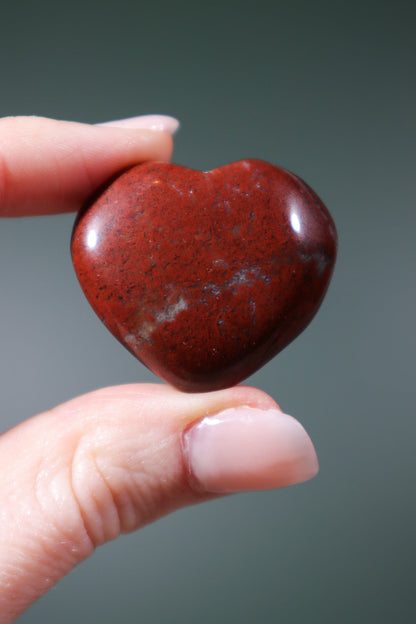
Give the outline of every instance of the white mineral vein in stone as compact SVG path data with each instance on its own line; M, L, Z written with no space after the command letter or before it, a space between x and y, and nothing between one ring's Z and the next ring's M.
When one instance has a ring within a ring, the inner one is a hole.
M188 305L186 301L182 295L181 295L176 303L168 305L164 308L159 311L155 314L155 319L157 323L161 324L161 323L174 321L178 313L187 309L188 309Z

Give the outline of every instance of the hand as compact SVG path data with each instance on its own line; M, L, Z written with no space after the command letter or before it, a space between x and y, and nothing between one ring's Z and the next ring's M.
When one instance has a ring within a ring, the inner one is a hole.
M272 399L257 389L241 386L209 394L187 395L163 385L142 384L108 388L82 396L22 423L0 437L0 624L12 623L28 606L104 542L136 529L175 509L233 492L281 487L307 480L317 474L318 464L313 445L301 425L291 417L284 414ZM117 171L144 160L169 160L172 149L171 133L176 127L175 119L163 117L143 117L97 126L28 117L0 119L0 215L7 216L50 214L77 210L95 189Z

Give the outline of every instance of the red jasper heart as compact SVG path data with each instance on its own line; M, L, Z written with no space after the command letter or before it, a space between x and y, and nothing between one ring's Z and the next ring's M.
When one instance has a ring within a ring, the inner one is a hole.
M174 164L144 163L123 173L81 211L73 231L72 256L76 273L87 298L97 314L114 336L142 362L160 377L183 391L209 391L232 386L253 373L291 342L308 324L318 310L327 289L335 261L337 240L335 226L325 206L308 185L292 173L262 161L244 160L207 172L200 172Z

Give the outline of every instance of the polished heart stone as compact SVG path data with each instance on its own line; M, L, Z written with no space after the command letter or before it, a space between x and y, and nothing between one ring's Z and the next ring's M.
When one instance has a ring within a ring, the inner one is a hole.
M306 183L292 173L262 161L244 160L207 172L200 172L174 164L146 163L130 169L115 180L82 210L75 224L72 241L72 256L76 273L87 298L97 314L114 336L142 362L160 377L183 391L209 391L234 385L253 373L292 341L309 323L319 308L328 286L336 256L336 230L331 217L322 202Z

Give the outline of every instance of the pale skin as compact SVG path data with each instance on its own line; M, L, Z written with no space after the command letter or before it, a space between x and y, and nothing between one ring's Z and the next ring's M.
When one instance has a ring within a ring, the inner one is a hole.
M92 553L96 547L124 533L131 532L174 510L233 492L283 487L307 480L318 472L318 463L313 445L300 423L283 413L272 398L257 389L243 386L206 394L187 395L161 384L135 384L103 389L84 395L28 420L0 436L0 624L11 624L37 599ZM29 117L0 119L0 216L10 217L43 215L77 211L92 192L116 172L144 160L169 160L172 152L172 133L176 128L176 121L167 117L141 117L99 126Z

